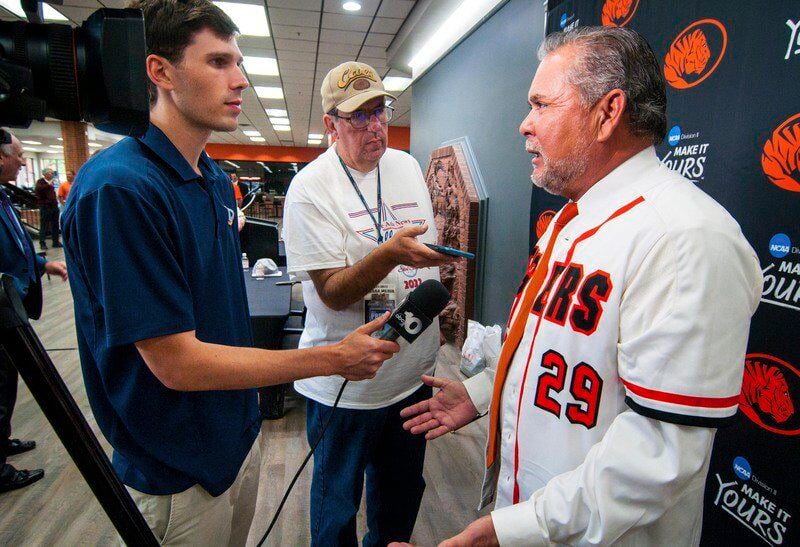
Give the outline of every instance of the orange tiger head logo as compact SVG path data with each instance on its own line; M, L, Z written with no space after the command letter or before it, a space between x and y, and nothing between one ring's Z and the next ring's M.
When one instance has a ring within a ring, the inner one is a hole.
M551 210L547 210L542 212L537 221L535 229L537 238L541 238L544 233L557 212Z
M667 82L673 87L679 89L685 89L697 85L704 80L716 69L724 54L727 44L727 33L724 26L718 21L711 19L705 19L694 23L681 32L672 43L665 58L664 65L664 75ZM708 38L710 32L717 32L720 38L721 46L718 52L713 49Z
M745 407L756 407L763 413L769 415L778 423L785 423L794 413L795 409L789 393L789 387L784 375L777 366L771 366L759 361L748 359L745 364L742 391L740 397L740 404Z
M764 145L761 159L762 169L772 183L783 189L795 192L800 192L800 113L788 119L772 133L771 137Z
M606 0L602 7L601 16L602 25L608 27L623 27L631 20L638 6L639 0Z

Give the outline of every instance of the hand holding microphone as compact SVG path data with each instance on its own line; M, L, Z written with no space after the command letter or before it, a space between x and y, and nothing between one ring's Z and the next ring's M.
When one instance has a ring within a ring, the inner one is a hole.
M441 282L437 280L430 279L423 282L407 296L405 300L394 310L381 330L373 333L372 337L394 341L401 337L411 344L419 337L419 335L430 326L435 318L444 310L450 299L450 294Z
M346 379L355 381L373 378L384 361L390 358L401 349L394 339L387 338L381 339L374 334L384 327L391 315L387 311L384 315L360 327L351 333L338 343L339 366L331 373L340 375Z
M439 281L430 279L425 281L408 295L405 299L391 314L387 313L355 330L338 344L341 364L332 374L338 374L349 380L360 380L373 378L384 361L400 350L396 340L401 337L410 343L416 340L433 322L450 300L450 294Z

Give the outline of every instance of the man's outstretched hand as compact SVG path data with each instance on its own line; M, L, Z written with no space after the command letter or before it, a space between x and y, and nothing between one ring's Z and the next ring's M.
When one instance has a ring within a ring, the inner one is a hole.
M457 430L475 419L478 413L464 386L460 381L423 375L422 380L425 384L440 389L432 398L402 409L400 415L404 418L411 418L403 423L404 430L409 430L412 434L425 434L426 440L432 440L446 433Z
M440 543L438 547L495 547L499 545L492 520L489 514L474 521L463 531L457 535ZM389 547L414 547L409 543L401 543L395 542L389 544Z

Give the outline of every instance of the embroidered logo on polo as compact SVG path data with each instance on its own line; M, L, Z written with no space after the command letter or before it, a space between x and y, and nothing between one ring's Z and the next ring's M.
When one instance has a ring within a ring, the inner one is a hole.
M401 210L419 208L418 202L409 202L391 205L384 200L382 214L383 222L381 227L382 229L383 240L386 241L392 237L396 231L408 226L417 225L425 225L425 218L409 219L399 219L394 212ZM361 236L377 243L378 239L378 235L374 226L370 221L370 225L364 229L355 231ZM367 210L362 208L347 214L350 219L357 219L369 215ZM377 216L377 208L371 208L372 214Z
M610 27L624 27L632 18L638 8L639 0L606 0L602 6L601 15L601 21L603 26Z
M667 83L676 89L688 89L701 83L716 70L724 56L727 46L727 32L725 27L720 21L713 19L702 19L691 24L678 35L671 44L664 61L664 75Z
M800 192L800 112L784 121L772 134L768 141L764 145L761 160L762 169L770 182L783 189L794 192Z

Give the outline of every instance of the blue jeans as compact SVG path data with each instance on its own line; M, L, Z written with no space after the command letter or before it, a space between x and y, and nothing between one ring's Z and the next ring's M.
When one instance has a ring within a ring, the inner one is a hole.
M399 412L402 408L432 397L432 388L423 386L408 397L388 407L372 410L336 409L331 423L315 452L311 490L310 519L312 546L357 546L356 521L366 473L367 519L368 532L362 541L365 547L384 546L393 541L408 542L413 529L425 486L422 474L426 444L423 436L415 436L404 430ZM331 407L309 400L307 406L307 437L311 445L316 441L325 422L330 415Z

